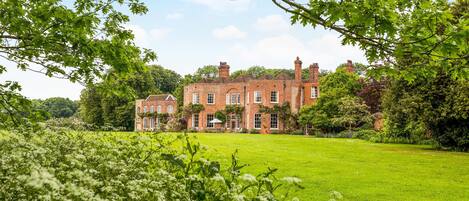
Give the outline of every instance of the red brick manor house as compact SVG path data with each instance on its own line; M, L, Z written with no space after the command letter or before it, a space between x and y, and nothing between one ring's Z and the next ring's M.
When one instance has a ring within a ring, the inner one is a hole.
M305 80L302 79L302 61L297 57L294 63L294 78L284 74L281 74L276 77L269 77L265 76L260 78L244 77L233 79L229 78L230 72L230 66L225 62L220 62L218 79L212 80L207 80L185 86L184 91L184 107L196 104L202 104L204 109L200 112L187 115L187 125L188 129L200 130L223 129L234 131L239 131L243 128L249 130L255 129L262 133L270 133L283 128L279 115L274 113L268 114L259 112L260 105L272 108L275 105L281 105L288 102L292 113L297 113L301 107L305 105L314 104L320 93L319 86L319 68L317 63L309 65L309 79ZM136 110L156 108L163 107L169 112L169 107L173 108L172 113L176 107L176 99L170 95L166 95L166 97L157 99L151 96L145 100L137 100L136 105ZM241 114L229 116L226 121L222 124L214 122L216 112L226 109L228 107L238 106L243 109ZM152 129L158 127L158 122L150 118L136 116L135 129L138 131ZM351 68L351 60L348 67Z

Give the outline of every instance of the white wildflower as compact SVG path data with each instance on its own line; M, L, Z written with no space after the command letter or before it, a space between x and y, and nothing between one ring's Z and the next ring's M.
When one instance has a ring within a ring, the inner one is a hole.
M239 178L242 180L249 183L255 183L257 182L256 177L250 174L244 174Z
M335 200L339 200L343 198L343 196L340 192L336 191L332 191L330 194L331 199Z
M233 197L235 201L244 201L245 200L245 196L242 194L238 194L240 195L234 195L234 197Z
M302 180L296 177L286 177L282 178L282 180L290 184L298 184L302 182Z
M221 177L221 175L217 173L214 177L210 178L213 180L211 181L220 182L224 182L224 179L222 175Z

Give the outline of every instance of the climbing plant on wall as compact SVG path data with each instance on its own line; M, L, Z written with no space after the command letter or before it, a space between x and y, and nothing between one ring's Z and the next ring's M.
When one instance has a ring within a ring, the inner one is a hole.
M289 102L285 102L281 104L276 104L271 107L265 106L261 104L259 106L259 111L260 113L271 114L278 114L278 116L280 120L284 126L282 127L282 131L287 131L285 130L291 131L297 128L298 127L296 121L297 117L298 116L291 112L291 107Z
M205 109L203 105L201 104L194 104L190 103L190 104L184 107L183 110L183 115L187 117L187 116L191 116L190 115L199 113Z

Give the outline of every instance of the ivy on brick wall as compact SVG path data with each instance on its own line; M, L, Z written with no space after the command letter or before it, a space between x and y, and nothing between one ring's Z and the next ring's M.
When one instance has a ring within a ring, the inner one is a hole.
M291 111L291 107L289 102L285 102L281 104L275 104L271 107L265 106L261 104L259 106L259 111L260 113L269 114L278 114L278 116L280 120L284 126L282 130L283 131L287 131L289 132L294 130L298 128L297 121L298 116Z
M186 116L190 116L190 115L199 113L205 109L205 107L201 104L194 104L190 103L189 105L185 106L184 105L183 111L183 115Z
M230 116L228 115L232 115L234 114L241 122L242 120L242 113L243 113L245 108L243 106L235 105L228 105L224 107L226 108L225 109L215 112L215 118L219 119L223 123L225 123Z

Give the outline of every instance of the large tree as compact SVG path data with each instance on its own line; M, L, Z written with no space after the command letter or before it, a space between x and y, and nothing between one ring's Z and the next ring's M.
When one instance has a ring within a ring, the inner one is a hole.
M342 44L356 45L365 52L369 63L383 62L385 65L370 66L378 73L401 78L408 81L414 80L418 77L435 77L438 72L436 66L441 66L454 78L460 78L465 79L469 78L469 70L468 66L469 54L469 2L465 0L448 1L444 0L373 0L353 1L349 0L335 1L309 0L306 4L291 0L272 0L278 7L291 14L292 23L299 23L305 26L319 26L339 33L342 37Z
M433 136L440 145L463 150L469 150L467 122L469 118L467 114L468 102L466 96L469 77L469 2L465 0L448 1L444 0L394 0L330 1L310 0L305 4L290 0L272 0L276 5L292 15L292 23L300 23L304 25L319 26L336 31L342 35L342 44L357 45L364 51L371 66L371 75L378 79L385 77L391 81L390 87L384 99L384 109L386 121L386 131L390 136L403 137L412 137L415 130L423 130L424 134Z
M135 110L135 99L142 99L152 94L171 93L175 90L180 81L180 75L173 71L157 65L149 65L145 73L132 73L127 76L114 79L109 79L94 85L88 85L86 89L82 91L81 99L80 112L82 118L85 122L99 126L108 126L119 127L128 130L133 130L134 126ZM110 87L120 89L118 90L108 90Z
M73 116L77 111L78 109L78 102L76 101L71 100L67 98L59 97L51 97L53 98L48 98L44 100L34 100L36 101L36 105L35 107L40 110L42 110L46 112L51 116L49 117L58 118L65 118Z
M156 58L155 54L149 50L138 48L133 41L134 37L131 31L122 26L130 20L124 8L128 8L131 14L144 14L148 11L143 3L138 0L125 1L121 0L79 0L64 2L60 0L43 0L39 1L21 0L14 1L0 1L0 57L16 64L16 67L22 70L28 70L44 74L50 77L57 77L85 84L89 84L100 79L105 79L104 75L107 70L111 70L121 77L127 73L144 69L144 64ZM17 83L11 82L0 84L0 118L13 122L18 122L14 111L25 108L30 104L17 92L20 88ZM0 73L4 73L8 69L0 64Z
M343 130L347 127L337 121L333 120L340 115L340 107L342 104L342 98L347 97L355 97L358 92L362 89L362 84L357 74L347 72L343 69L338 68L336 72L328 74L320 78L320 95L315 105L307 107L305 107L300 111L299 120L302 125L311 125L315 128L320 130L323 132L338 132Z

